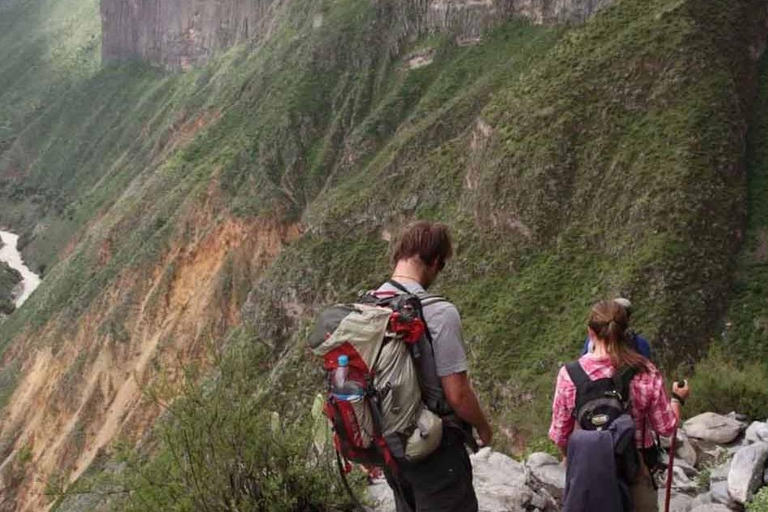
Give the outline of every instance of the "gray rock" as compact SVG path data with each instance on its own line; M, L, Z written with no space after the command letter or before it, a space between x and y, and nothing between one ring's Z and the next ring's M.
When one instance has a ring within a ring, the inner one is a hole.
M526 485L527 472L524 465L498 452L494 452L489 448L484 448L470 457L473 466L474 484L478 499L480 512L523 512L533 509L548 511L556 510L556 501L543 490L536 492ZM382 478L367 488L376 512L395 512L394 498L391 490Z
M694 493L698 491L698 485L696 481L690 479L682 468L676 465L674 466L673 474L672 488L683 493Z
M692 507L693 498L687 495L675 493L673 491L670 501L670 512L689 512ZM663 488L658 491L658 498L659 510L664 510L665 496L665 491Z
M768 456L768 443L756 443L741 449L733 458L727 482L728 492L733 499L742 505L747 503L758 488L761 486Z
M691 509L694 509L703 505L712 504L713 502L712 496L711 492L706 492L706 493L696 496L692 501L691 505Z
M764 473L763 480L764 484L768 484L768 468L767 468Z
M717 482L726 481L730 472L731 466L731 460L729 460L725 463L711 470L710 475L710 482Z
M526 470L524 465L498 452L493 452L488 448L484 448L471 457L473 468L475 490L478 498L480 512L523 512L534 501L541 501L534 491L526 485Z
M550 494L558 499L562 499L566 480L566 469L557 458L545 453L533 453L528 459L526 463L530 476L529 485L534 488L542 487Z
M768 423L754 421L746 430L745 435L745 439L751 443L758 442L768 442Z
M722 505L731 506L735 504L735 502L729 494L728 489L727 481L722 481L720 482L716 482L711 484L710 488L710 492L711 498L713 503L722 504Z
M743 423L731 417L721 415L709 412L694 417L688 420L684 424L684 430L687 435L691 437L720 444L726 444L735 440L745 427Z
M690 510L690 512L731 512L731 510L726 506L719 504L708 504L702 505L697 507Z
M691 466L695 467L698 461L698 453L692 444L684 434L678 436L676 447L676 458L683 460Z
M748 417L747 415L738 413L734 411L732 411L726 416L734 419L737 421L742 422L746 422L748 421Z
M686 460L675 457L674 465L681 468L689 478L693 478L699 473L697 469L688 463ZM665 466L667 466L669 462L669 457L667 453L662 453L659 459L661 463Z

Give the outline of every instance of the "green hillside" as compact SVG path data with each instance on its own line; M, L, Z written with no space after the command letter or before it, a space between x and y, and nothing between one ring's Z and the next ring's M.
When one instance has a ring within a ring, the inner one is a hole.
M580 28L535 27L513 20L488 33L478 45L460 47L451 36L408 33L402 18L376 4L354 0L294 1L261 47L235 47L200 69L176 75L138 62L100 66L98 4L92 0L0 2L0 219L23 235L25 256L46 278L33 297L2 324L0 351L13 351L16 343L40 347L66 343L85 322L93 323L93 344L120 353L146 320L166 314L170 287L189 248L225 224L295 228L275 260L254 261L232 249L216 277L217 311L201 321L188 345L204 343L212 355L190 363L180 399L150 441L136 448L132 439L117 439L78 485L102 485L100 469L116 474L135 492L128 508L194 510L215 486L190 489L196 461L180 461L176 449L189 439L213 441L185 446L215 476L248 479L247 464L280 464L257 450L275 432L264 429L264 411L278 411L287 431L300 438L310 427L307 413L323 378L303 343L314 313L327 302L349 299L387 277L387 237L412 218L440 219L452 226L458 251L437 285L461 310L474 380L498 430L496 448L516 453L544 441L556 368L579 353L588 306L597 299L622 294L636 303L635 327L651 340L656 359L668 373L693 375L701 391L694 408L735 409L768 416L768 373L766 353L766 225L768 69L753 58L767 15L758 0L620 0ZM14 391L19 367L10 364L0 370L0 404ZM299 471L288 486L298 495L328 483ZM54 498L66 488L67 471L47 477ZM158 388L172 372L157 360L151 373ZM285 458L299 457L305 446L286 442ZM66 497L59 509L83 510L83 503ZM411 69L411 59L427 54L433 63ZM78 390L79 366L65 386ZM161 487L140 475L163 476ZM237 488L224 498L244 499Z
M0 263L0 315L10 314L15 308L12 298L12 292L16 285L20 282L21 278L17 271L11 268L5 263Z

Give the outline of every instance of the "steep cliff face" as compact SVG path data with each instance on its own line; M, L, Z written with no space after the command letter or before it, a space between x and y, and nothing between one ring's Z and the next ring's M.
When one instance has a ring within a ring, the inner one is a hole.
M205 62L213 52L228 48L239 42L256 41L266 36L273 27L276 12L286 0L228 0L217 2L178 0L167 1L155 0L143 0L132 2L121 0L102 0L101 5L102 29L103 38L102 47L104 60L139 59L173 68L185 68Z
M103 37L102 48L104 61L138 59L174 69L184 69L204 63L214 52L226 49L237 43L256 43L275 31L280 14L285 11L291 0L227 0L213 3L202 0L174 0L167 2L156 0L144 0L133 2L122 0L101 0L101 9ZM409 38L418 37L426 32L451 32L463 43L475 42L487 30L515 16L526 18L535 23L581 23L612 1L606 0L370 0L377 8L403 21L401 29ZM323 24L324 9L318 5L313 15L313 26L317 27Z

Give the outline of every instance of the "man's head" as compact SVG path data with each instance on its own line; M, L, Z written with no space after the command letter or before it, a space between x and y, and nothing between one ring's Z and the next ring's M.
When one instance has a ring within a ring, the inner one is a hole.
M632 311L632 306L631 302L627 299L622 297L618 298L612 299L621 306L623 307L626 313L627 318L628 320L631 315Z
M425 288L433 283L437 275L444 267L447 261L453 254L451 237L447 226L441 223L435 223L424 221L419 221L409 225L402 233L393 247L392 256L392 263L396 273L405 271L417 278Z

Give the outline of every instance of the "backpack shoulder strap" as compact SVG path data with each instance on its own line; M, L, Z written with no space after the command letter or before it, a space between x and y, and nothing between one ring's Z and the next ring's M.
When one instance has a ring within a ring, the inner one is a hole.
M435 294L421 293L417 295L423 307L424 307L443 302L448 302L447 298Z
M614 384L614 388L621 394L623 401L628 402L630 397L630 383L637 373L637 369L627 366L625 366L617 370L613 378Z
M391 279L386 282L403 293L409 294L411 293L405 286L393 279Z
M591 381L591 380L578 361L574 361L566 365L566 370L577 389L577 391L581 388L587 383Z

